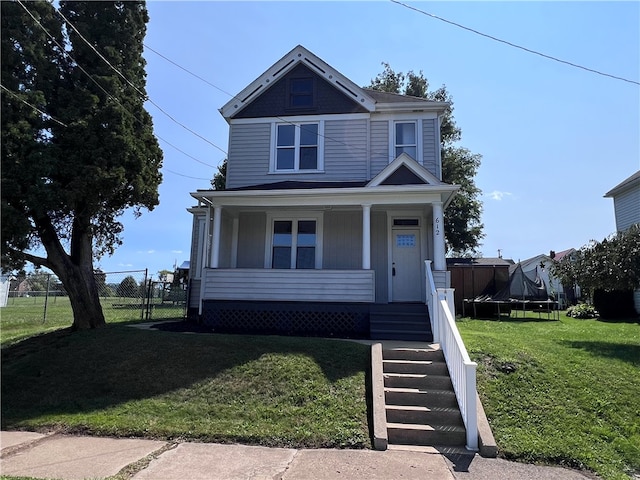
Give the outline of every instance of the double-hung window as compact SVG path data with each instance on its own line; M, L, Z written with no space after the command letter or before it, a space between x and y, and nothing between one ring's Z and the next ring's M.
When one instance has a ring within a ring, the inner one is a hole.
M321 124L317 123L283 123L275 125L275 155L274 170L277 172L290 172L317 171L322 169L322 161L320 144L321 130Z
M414 159L418 160L417 151L417 126L415 121L400 121L395 123L395 157L398 157L401 153L406 153Z
M288 269L314 269L316 264L317 225L316 220L273 220L272 255L271 268Z

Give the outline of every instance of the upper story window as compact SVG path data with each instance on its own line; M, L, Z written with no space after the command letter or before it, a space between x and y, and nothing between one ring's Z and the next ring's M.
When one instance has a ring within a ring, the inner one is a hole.
M321 142L320 142L322 123L287 123L285 124L276 124L275 129L275 160L273 166L273 171L280 172L291 172L314 171L322 170Z
M314 79L311 77L306 77L304 78L293 78L289 79L288 106L289 108L298 109L311 108L315 106L314 85Z
M417 126L415 121L404 121L395 123L395 155L396 159L401 153L406 153L414 159L418 160L417 151Z

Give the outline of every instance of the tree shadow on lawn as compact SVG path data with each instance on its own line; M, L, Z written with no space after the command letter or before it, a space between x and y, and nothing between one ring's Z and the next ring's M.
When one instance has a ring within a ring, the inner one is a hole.
M32 337L2 350L2 428L19 426L20 422L48 415L82 413L108 408L132 400L145 399L192 386L206 380L211 380L231 369L256 361L269 354L298 355L312 358L329 383L367 370L369 359L368 346L331 340L307 338L231 335L194 335L144 330L118 325L110 325L102 329L76 332L66 329Z
M623 343L615 343L600 341L579 341L563 340L558 343L569 347L584 350L594 355L621 360L629 363L635 366L640 366L640 345L636 345Z

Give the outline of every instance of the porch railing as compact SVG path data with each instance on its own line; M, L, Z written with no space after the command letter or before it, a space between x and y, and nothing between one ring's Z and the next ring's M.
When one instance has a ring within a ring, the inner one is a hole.
M425 260L427 290L426 295L432 327L434 342L439 343L444 355L466 430L467 443L466 448L474 451L478 451L478 431L476 377L476 363L471 361L465 346L455 323L454 290L449 288L436 288L432 272L430 260Z

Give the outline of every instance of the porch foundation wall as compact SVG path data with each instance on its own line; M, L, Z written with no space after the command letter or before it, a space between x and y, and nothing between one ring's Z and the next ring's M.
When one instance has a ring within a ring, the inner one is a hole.
M215 332L226 333L257 334L270 334L300 336L316 336L346 338L369 338L369 311L370 307L369 303L292 302L243 301L203 300L200 322L212 328Z

